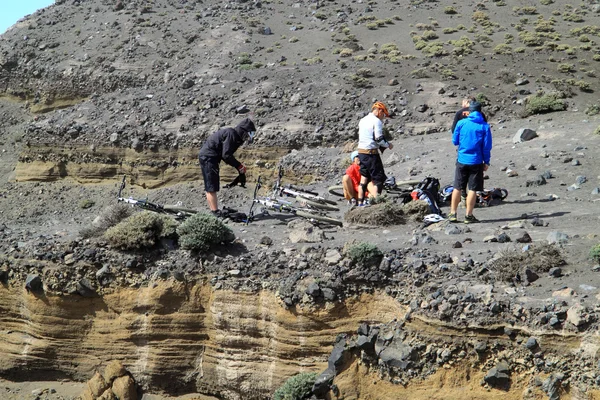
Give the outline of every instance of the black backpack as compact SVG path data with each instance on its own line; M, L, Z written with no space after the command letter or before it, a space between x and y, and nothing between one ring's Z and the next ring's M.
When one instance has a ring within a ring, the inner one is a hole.
M440 198L439 194L440 188L440 183L438 179L430 176L428 176L421 181L415 188L416 191L420 190L418 197L425 196L430 206L432 213L436 214L441 215L442 213L439 207Z
M439 197L440 187L440 183L438 179L430 176L428 176L421 181L416 187L416 189L420 189L424 192L426 192L432 197L436 200L436 203L440 201Z

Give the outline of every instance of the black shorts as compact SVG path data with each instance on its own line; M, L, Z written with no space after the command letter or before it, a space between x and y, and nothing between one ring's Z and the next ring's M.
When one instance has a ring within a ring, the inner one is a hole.
M456 165L454 183L454 188L466 191L468 183L468 190L481 191L484 189L484 164L469 165L463 164L457 162Z
M360 161L360 172L361 176L365 177L369 180L375 185L384 183L387 178L385 174L383 164L381 158L379 154L360 154L360 152L358 156Z
M204 182L205 190L207 192L218 192L220 188L219 165L220 160L214 158L208 157L200 157L199 160Z

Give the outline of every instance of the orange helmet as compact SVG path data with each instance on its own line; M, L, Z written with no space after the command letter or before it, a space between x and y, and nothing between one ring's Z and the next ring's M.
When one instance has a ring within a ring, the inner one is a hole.
M385 104L379 101L378 101L374 103L372 107L372 111L376 109L380 109L384 114L387 117L391 116L390 115L388 110Z

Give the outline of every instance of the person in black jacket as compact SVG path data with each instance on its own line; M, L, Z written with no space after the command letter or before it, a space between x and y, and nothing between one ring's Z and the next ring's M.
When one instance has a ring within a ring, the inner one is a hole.
M456 126L459 121L467 117L470 113L469 108L470 104L478 101L473 97L467 97L462 100L462 108L456 112L451 129L451 134L453 134ZM487 119L485 114L481 113L483 118L486 123Z
M237 169L238 172L245 177L246 167L233 156L237 150L245 141L251 143L256 131L255 125L249 118L245 118L234 128L227 127L220 129L209 136L199 152L199 159L204 182L207 201L210 209L215 214L219 214L217 193L220 187L219 166L221 160L227 164Z

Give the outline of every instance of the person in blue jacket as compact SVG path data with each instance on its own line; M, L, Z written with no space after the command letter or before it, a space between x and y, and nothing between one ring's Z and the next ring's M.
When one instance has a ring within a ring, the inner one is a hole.
M469 115L458 122L453 132L452 141L454 145L458 147L458 155L455 172L454 185L451 201L451 209L447 219L451 222L457 222L457 209L461 199L461 193L468 189L466 203L466 214L464 223L475 223L480 221L472 215L477 197L476 192L484 190L484 173L488 168L490 163L492 144L492 136L490 126L484 119L481 112L481 104L477 102L472 102L469 107Z

